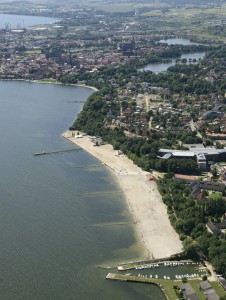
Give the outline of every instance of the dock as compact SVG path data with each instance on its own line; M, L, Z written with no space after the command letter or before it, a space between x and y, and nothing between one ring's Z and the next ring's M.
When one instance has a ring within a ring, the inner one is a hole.
M45 155L56 154L66 152L77 151L83 149L80 147L76 147L78 148L69 149L65 149L53 151L45 151L34 153L33 156L38 156Z
M106 191L101 191L103 192L92 192L88 193L74 194L77 196L99 196L112 195L123 194L123 192L121 191L112 191L114 192L108 191L110 192Z
M98 224L88 225L91 227L99 227L114 226L124 226L138 224L135 222L118 222L114 223L100 224Z
M176 296L175 292L172 298L171 292L169 292L169 288L170 290L172 289L173 291L173 285L168 288L167 287L167 291L165 290L164 285L160 284L164 281L162 280L145 277L142 277L136 276L129 274L122 275L117 273L109 273L105 276L107 280L111 280L127 282L133 282L140 283L151 284L156 286L161 289L161 290L165 296L166 300L174 299L178 299L179 298L173 297ZM171 297L168 296L170 295Z
M72 101L74 100L69 101L71 100L67 101L67 103L84 103L86 101L82 100L76 100Z
M158 280L153 280L152 278L144 277L140 277L128 274L123 275L123 274L112 273L108 273L106 276L106 279L109 280L123 281L128 282L135 282L142 283L153 284L159 287L161 287L161 284L156 281Z

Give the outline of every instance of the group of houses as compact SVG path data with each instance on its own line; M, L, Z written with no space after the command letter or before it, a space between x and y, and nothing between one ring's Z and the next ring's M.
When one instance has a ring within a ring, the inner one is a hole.
M207 300L219 300L220 298L212 287L208 281L203 281L198 284L199 288L202 292ZM183 294L184 299L189 300L198 300L200 299L197 295L189 282L183 284L178 287L179 291Z

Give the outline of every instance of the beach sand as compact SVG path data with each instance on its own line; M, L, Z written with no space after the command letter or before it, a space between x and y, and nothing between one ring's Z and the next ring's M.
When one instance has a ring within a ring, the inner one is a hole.
M72 137L72 131L67 131L62 135L70 141L81 147L98 159L111 169L117 177L126 199L130 210L133 215L135 221L139 227L140 234L148 253L149 259L156 259L168 257L182 251L182 244L177 233L175 231L171 225L169 220L166 207L154 181L148 181L147 176L148 173L138 167L129 159L125 156L121 155L119 157L111 145L107 144L108 145L95 146L88 136L84 136L81 138Z

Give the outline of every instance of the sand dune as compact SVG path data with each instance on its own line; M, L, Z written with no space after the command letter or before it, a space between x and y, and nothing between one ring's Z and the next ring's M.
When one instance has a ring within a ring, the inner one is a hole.
M162 258L171 256L182 251L182 245L178 235L171 225L168 217L166 207L162 201L162 197L158 191L155 181L147 181L147 173L138 167L130 160L124 156L118 156L116 151L112 147L111 145L103 145L96 147L87 135L80 138L73 137L71 131L67 131L62 135L67 139L81 147L101 161L112 170L117 177L126 199L130 210L133 215L136 222L139 227L140 234L149 254L149 258Z

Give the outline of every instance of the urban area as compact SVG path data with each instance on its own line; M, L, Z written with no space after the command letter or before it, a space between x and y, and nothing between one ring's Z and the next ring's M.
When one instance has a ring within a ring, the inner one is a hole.
M14 28L8 22L0 32L0 79L5 80L21 80L81 85L95 88L95 92L89 97L77 119L70 129L96 136L96 146L100 148L103 143L110 143L118 153L128 156L134 163L149 173L149 179L156 181L167 210L171 223L178 233L183 244L184 251L169 260L138 263L118 266L119 273L106 275L111 279L154 283L162 288L170 299L226 299L226 123L226 1L192 1L188 4L182 3L187 1L110 1L93 1L69 2L54 4L41 2L38 6L33 2L21 2L15 7L14 2L0 3L1 13L30 15L52 17L56 19L56 23L26 27L20 23ZM146 275L147 269L170 268L174 269L188 264L193 271L187 274L159 279L157 275ZM133 274L119 272L133 270Z

